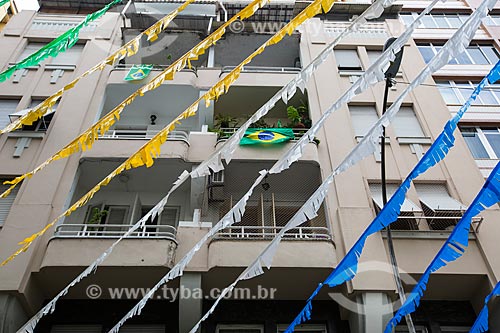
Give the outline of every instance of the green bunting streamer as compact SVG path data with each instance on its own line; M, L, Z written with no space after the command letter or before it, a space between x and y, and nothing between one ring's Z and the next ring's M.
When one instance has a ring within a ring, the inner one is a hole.
M11 2L9 1L11 0L0 0L0 7L1 7L6 4Z
M113 1L98 11L87 15L84 20L74 27L70 29L34 53L9 68L0 74L0 82L3 82L12 76L15 71L28 67L37 65L48 57L55 57L60 53L65 51L75 45L79 38L79 34L80 30L91 22L101 17L114 5L122 1L123 0L113 0ZM10 0L0 0L0 6L5 1L6 4Z

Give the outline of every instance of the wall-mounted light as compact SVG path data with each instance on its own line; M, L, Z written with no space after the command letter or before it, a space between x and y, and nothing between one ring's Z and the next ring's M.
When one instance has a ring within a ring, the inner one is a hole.
M156 125L155 121L157 120L157 116L155 114L151 114L153 115L150 115L151 125Z
M267 176L268 178L267 174L264 179L264 183L261 184L261 185L264 190L265 191L269 190L270 186L270 185L267 180Z

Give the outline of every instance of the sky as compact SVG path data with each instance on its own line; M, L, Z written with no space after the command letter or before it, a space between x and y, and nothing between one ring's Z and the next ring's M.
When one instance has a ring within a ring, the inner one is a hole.
M16 6L19 11L26 10L37 10L39 9L39 5L37 0L15 0Z

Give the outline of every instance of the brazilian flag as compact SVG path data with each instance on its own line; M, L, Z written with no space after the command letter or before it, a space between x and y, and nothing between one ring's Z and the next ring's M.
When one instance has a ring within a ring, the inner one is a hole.
M153 65L133 65L124 79L126 81L135 81L142 80L147 77L150 73L153 67Z
M271 144L285 142L290 140L294 138L294 134L292 128L250 128L246 130L244 137L240 140L240 145L263 144Z

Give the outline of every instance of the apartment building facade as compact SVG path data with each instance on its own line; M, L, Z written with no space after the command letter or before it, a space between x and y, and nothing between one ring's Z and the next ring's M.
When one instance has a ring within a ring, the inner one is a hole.
M370 5L364 1L337 2L329 13L316 17L253 60L227 93L209 106L200 106L197 115L182 122L169 137L153 167L127 170L94 196L86 206L74 212L5 267L0 268L0 332L15 332L165 195L182 171L193 169L218 148L233 131L289 81L347 26L350 20ZM309 143L301 159L281 174L271 175L252 194L242 221L214 236L195 256L180 279L174 280L148 303L141 315L129 320L121 332L187 332L211 306L219 291L230 284L272 239L381 115L384 86L381 82L362 93L329 118L314 142ZM0 255L2 259L17 249L19 241L41 229L72 204L265 41L276 26L288 21L306 5L302 2L284 1L260 9L239 32L232 30L188 68L126 108L119 121L91 149L56 162L24 183L0 204ZM118 245L108 259L92 275L76 285L38 325L37 332L107 332L142 296L141 291L152 286L177 263L245 193L262 169L268 169L294 142L239 147L224 171L189 181L172 194L163 213ZM282 332L301 309L307 297L338 263L381 208L380 153L376 153L337 177L317 217L285 235L270 271L257 278L239 283L244 293L225 299L200 329L205 333L256 332ZM0 137L0 176L8 180L33 169L146 82L128 82L123 80L133 64L153 64L152 78L244 6L241 2L197 1L176 18L155 43L143 41L139 53L80 81L41 121ZM395 250L406 291L410 291L480 188L500 157L500 86L490 85L462 120L456 144L447 158L415 181L407 196L400 219L392 227ZM386 131L388 193L392 194L481 79L500 58L500 4L482 24L465 54L443 67L407 97L399 114ZM0 85L0 124L2 128L69 82L179 5L180 1L139 1L120 5L83 29L79 41L72 49L37 66L20 70ZM286 104L280 101L256 127L291 127L298 139L377 57L388 37L397 36L430 1L404 1L387 8L382 17L344 38L306 86L305 93L299 92ZM498 244L500 209L496 205L477 217L465 256L431 276L426 294L413 319L418 332L467 332L500 273ZM357 276L351 283L319 293L310 322L297 328L296 332L379 332L399 304L389 258L385 231L368 239ZM105 1L40 1L40 12L21 11L0 31L0 63L3 69L30 54L103 5ZM405 46L402 64L388 100L392 103L480 2L450 0L437 5ZM291 106L302 111L301 125L288 118L287 110ZM492 332L500 331L497 317L492 315ZM403 321L397 332L408 331Z

